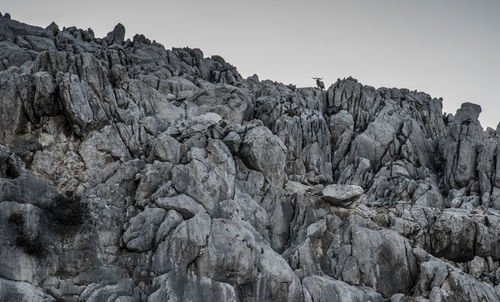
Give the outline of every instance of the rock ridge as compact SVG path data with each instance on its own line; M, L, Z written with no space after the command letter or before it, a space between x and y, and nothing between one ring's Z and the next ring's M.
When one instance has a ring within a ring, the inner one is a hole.
M327 89L301 88L251 76L245 80L232 65L219 56L205 57L200 49L180 48L168 49L140 34L125 40L125 27L120 23L103 38L96 38L92 29L61 28L55 22L43 29L0 15L0 301L352 301L499 301L500 295L500 126L484 130L478 120L482 107L465 102L455 114L442 114L442 99L407 89L369 87L352 78L339 79Z

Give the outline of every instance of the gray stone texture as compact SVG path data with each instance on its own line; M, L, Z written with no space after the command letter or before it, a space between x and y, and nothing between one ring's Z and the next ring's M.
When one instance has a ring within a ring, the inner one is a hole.
M442 101L417 90L366 87L353 78L339 79L327 89L300 88L252 76L244 80L235 68L219 56L205 57L200 49L179 48L167 49L139 34L125 41L125 27L119 23L105 38L95 38L93 31L51 24L45 29L19 22L0 14L0 301L321 301L500 301L500 128L483 130L479 122L480 106L465 102L455 115L442 115Z

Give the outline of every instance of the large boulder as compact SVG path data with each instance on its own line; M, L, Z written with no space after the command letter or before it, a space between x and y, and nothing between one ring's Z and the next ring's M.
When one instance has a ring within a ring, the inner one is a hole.
M128 249L141 252L149 250L153 247L154 239L159 226L162 222L166 211L160 208L146 208L145 210L134 217L129 221L129 225L128 227L123 235L123 241Z
M324 200L330 204L336 206L346 207L351 205L358 200L360 196L364 193L363 189L359 186L353 185L348 185L334 184L326 186L322 191L322 195Z
M249 167L262 172L269 183L278 186L283 186L287 178L285 173L286 157L287 148L280 139L276 136L267 128L262 126L258 126L249 130L246 135L242 145L240 153L245 160Z

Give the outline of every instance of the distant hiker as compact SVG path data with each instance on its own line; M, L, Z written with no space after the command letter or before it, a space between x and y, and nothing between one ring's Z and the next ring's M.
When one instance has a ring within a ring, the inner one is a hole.
M321 89L322 90L326 89L325 88L324 83L320 80L323 78L317 78L313 77L314 80L315 78L317 87Z

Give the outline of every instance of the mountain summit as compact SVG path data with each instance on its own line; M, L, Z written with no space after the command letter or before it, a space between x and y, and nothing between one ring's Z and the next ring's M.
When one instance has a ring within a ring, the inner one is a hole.
M483 130L478 120L481 107L467 102L453 115L442 115L442 101L419 91L365 86L352 78L340 79L326 90L285 85L253 76L243 80L237 69L218 56L205 58L199 49L175 48L169 50L139 34L125 41L125 27L119 23L105 38L96 38L91 29L59 28L54 22L45 29L15 21L6 14L0 20L0 301L368 301L408 302L413 301L500 301L500 128Z

